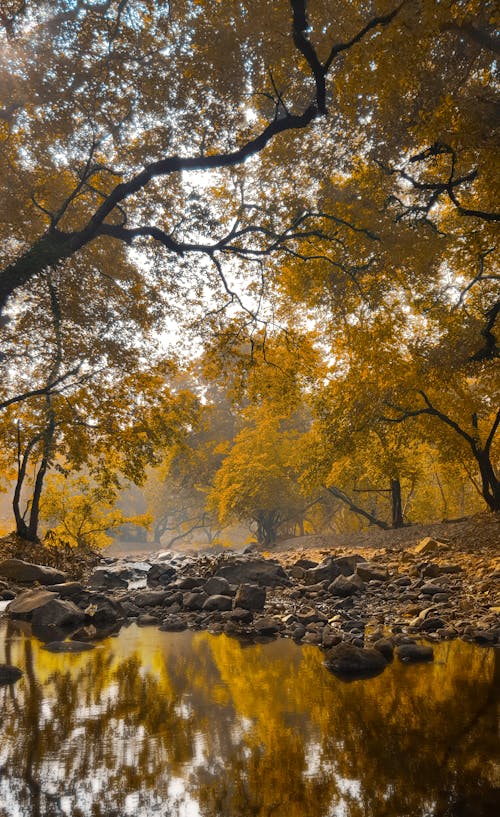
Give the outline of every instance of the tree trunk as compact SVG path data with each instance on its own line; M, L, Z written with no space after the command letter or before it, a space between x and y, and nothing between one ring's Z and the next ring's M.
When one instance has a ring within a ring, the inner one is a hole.
M477 451L476 456L481 477L482 487L482 495L490 510L495 511L500 511L500 481L496 476L489 456L489 452L481 451Z
M403 516L401 496L401 487L399 478L391 479L391 491L392 527L393 529L402 528L404 524L403 520Z

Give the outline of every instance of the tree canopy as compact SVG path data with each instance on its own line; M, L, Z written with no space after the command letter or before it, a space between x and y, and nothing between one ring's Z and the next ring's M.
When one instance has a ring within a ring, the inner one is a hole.
M239 505L232 476L263 446L279 471L289 460L291 417L301 415L300 437L310 456L293 475L293 503L304 507L324 490L380 521L370 490L413 495L436 451L441 467L451 463L494 511L500 507L498 471L498 280L495 258L499 215L494 180L498 165L495 73L500 49L495 4L489 0L330 2L326 0L182 0L160 3L155 0L5 0L0 11L0 333L0 415L5 479L16 481L14 507L18 532L35 537L45 474L86 468L103 487L144 479L147 467L165 460L166 488L186 491L194 521L218 508L223 519ZM212 401L194 374L189 393L178 386L179 371L190 369L179 353L203 359L207 376L218 382L235 406L235 427L214 458L196 430L200 409ZM404 497L391 522L404 523ZM445 479L436 472L436 490L444 490ZM267 493L278 497L285 483ZM191 477L203 461L200 480Z

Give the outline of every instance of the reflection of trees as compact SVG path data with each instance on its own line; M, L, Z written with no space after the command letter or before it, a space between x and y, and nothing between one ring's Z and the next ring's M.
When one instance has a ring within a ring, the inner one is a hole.
M316 648L300 648L288 642L242 647L236 640L205 634L169 634L132 628L88 654L56 655L44 652L27 635L11 642L11 661L25 668L24 678L13 687L1 689L0 758L3 764L0 794L8 805L1 817L18 808L23 817L52 817L67 812L79 817L178 815L176 799L193 798L204 817L321 817L343 802L348 817L421 817L425 814L435 817L486 817L494 783L495 730L494 711L499 668L499 655L458 642L440 646L435 664L409 668L397 662L378 678L345 685L326 672Z

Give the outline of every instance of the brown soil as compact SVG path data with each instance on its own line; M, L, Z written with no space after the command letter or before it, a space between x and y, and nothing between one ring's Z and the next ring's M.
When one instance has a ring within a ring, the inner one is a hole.
M342 552L354 550L367 558L382 556L381 551L396 552L410 549L427 536L449 545L449 551L469 554L472 560L484 557L486 550L491 557L497 553L500 557L500 515L486 512L471 517L443 522L415 525L396 530L384 530L373 528L353 533L312 535L285 540L277 544L269 550L270 554L284 564L292 563L302 556L317 561L334 552L340 556Z

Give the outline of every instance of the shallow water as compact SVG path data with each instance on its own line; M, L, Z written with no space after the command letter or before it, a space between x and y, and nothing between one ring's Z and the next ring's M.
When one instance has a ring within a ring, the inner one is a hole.
M454 817L489 817L498 814L500 777L498 730L500 653L457 641L438 645L432 665L406 666L396 662L377 678L349 683L339 681L322 666L322 654L314 647L300 647L286 640L244 647L234 639L202 633L163 633L154 628L131 627L102 642L94 651L76 655L48 653L30 634L29 626L3 622L0 626L0 659L24 668L25 676L14 686L0 688L0 817L126 817Z

